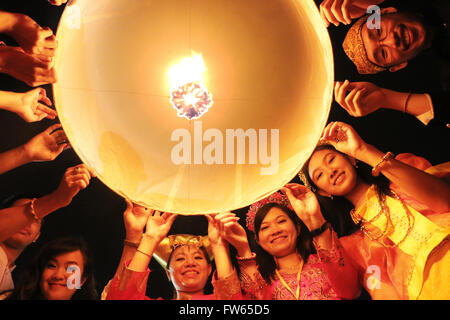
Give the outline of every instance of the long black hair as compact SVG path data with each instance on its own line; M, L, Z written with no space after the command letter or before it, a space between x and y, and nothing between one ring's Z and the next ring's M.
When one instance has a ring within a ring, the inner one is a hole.
M95 283L92 259L88 250L87 243L82 239L69 237L55 239L44 245L31 263L23 271L20 275L14 290L8 298L8 300L44 300L45 298L40 289L40 280L45 267L50 260L62 254L75 251L80 250L83 256L84 266L82 278L86 280L82 287L76 291L72 297L72 300L95 300L99 298L95 287Z
M265 217L272 208L278 208L285 212L290 219L300 231L297 241L296 246L298 252L302 257L305 262L308 260L310 254L315 253L311 235L308 229L295 212L284 205L277 203L268 203L258 209L255 216L254 223L255 237L249 237L253 249L256 255L256 261L260 273L267 283L271 283L274 277L276 268L276 263L274 257L263 249L257 242L261 225Z
M333 228L339 237L351 234L360 229L360 225L354 223L350 215L350 212L354 207L352 203L344 197L340 196L333 196L332 200L328 197L322 196L318 193L319 188L314 183L309 175L308 169L311 156L303 167L302 172L304 183L309 186L316 195L320 205L324 218L331 223ZM374 177L371 173L371 167L365 163L359 162L355 168L356 173L359 179L370 185L375 185L377 193L381 197L384 195L391 195L388 179L381 175ZM330 150L339 153L348 159L347 155L337 150L332 145L326 144L317 146L313 153L322 150Z

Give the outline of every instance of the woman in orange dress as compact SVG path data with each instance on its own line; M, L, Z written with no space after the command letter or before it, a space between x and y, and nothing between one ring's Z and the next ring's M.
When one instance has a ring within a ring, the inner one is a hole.
M391 152L384 153L363 141L350 125L336 121L326 127L322 136L322 143L328 144L317 147L301 172L301 179L320 196L332 198L331 202L346 199L354 209L342 214L350 214L354 222L360 226L360 230L339 240L346 252L359 268L361 285L365 287L373 299L450 299L450 275L447 268L450 264L449 243L450 219L450 185L444 177L449 166L440 166L441 170L428 169L433 175L422 170L430 166L424 159L407 155L399 155L396 159ZM366 178L356 166L358 160L372 167L372 179ZM374 183L381 172L390 184Z

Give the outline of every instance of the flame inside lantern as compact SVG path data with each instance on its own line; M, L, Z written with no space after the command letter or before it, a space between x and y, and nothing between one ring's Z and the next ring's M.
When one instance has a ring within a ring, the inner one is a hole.
M190 57L186 57L179 63L170 68L168 74L170 82L170 100L172 105L177 111L178 116L186 118L190 120L200 118L213 105L212 95L207 89L203 83L203 73L207 70L201 54L194 54Z

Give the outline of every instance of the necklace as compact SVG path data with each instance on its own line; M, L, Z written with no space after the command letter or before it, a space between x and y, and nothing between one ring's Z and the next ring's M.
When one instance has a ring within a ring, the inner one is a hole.
M386 204L386 195L379 196L377 191L377 199L381 209L376 215L376 216L369 220L365 220L365 219L357 215L355 209L351 209L350 213L353 220L357 225L361 221L361 229L366 236L371 240L379 243L385 247L396 247L400 245L407 237L410 233L414 225L414 217L398 195L391 190L392 195L396 200L400 201L402 205L408 220L408 227L403 238L396 244L392 245L388 245L383 241L378 240L383 237L388 233L390 228L395 228L395 227L391 219L389 207ZM385 216L386 222L384 226L384 230L377 236L374 236L373 232L369 230L368 225L370 225L372 222L381 217L381 216Z
M300 278L304 263L303 258L302 260L299 269L297 273L297 288L295 294L294 291L292 289L286 282L277 269L275 271L278 277L285 288L298 300L300 295Z

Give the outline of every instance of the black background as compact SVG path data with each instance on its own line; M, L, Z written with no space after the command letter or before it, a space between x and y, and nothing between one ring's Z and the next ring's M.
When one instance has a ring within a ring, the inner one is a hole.
M28 247L16 262L18 266L14 274L16 278L21 269L45 242L63 236L81 236L88 242L94 257L95 273L99 293L114 273L121 255L123 240L125 236L122 215L125 205L123 199L98 180L93 178L89 187L78 194L69 206L51 214L45 219L38 242ZM352 125L363 139L384 151L390 151L394 153L410 152L426 158L433 164L441 163L449 160L448 147L448 134L443 136L441 131L426 127L413 117L389 110L380 110L373 114L362 118L352 118L337 104L333 103L328 121L343 121ZM333 46L335 61L335 80L369 81L383 87L406 92L428 92L439 87L437 76L437 66L432 52L428 52L410 62L407 68L397 72L366 76L358 75L355 68L341 48L348 26L335 27L330 25L329 31ZM44 195L56 189L66 169L81 162L73 150L69 149L52 162L30 163L0 176L0 201L14 194L33 192ZM26 123L16 115L0 110L0 153L23 144L55 122L46 119L37 123ZM1 0L0 10L25 13L42 26L50 26L55 34L64 7L51 6L46 0ZM148 296L169 298L168 284L162 269L153 259L149 267L152 271L150 276ZM180 215L175 222L170 233L191 232L195 234L207 234L207 220L201 216L188 217ZM0 73L0 90L22 92L31 90L26 84ZM388 1L386 2L402 6L411 5L414 1ZM0 35L0 39L10 45L16 45L12 39ZM46 85L47 94L52 98L52 89L50 85ZM244 218L246 208L235 211Z

